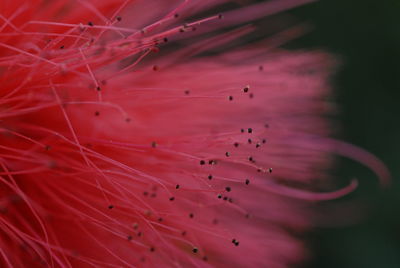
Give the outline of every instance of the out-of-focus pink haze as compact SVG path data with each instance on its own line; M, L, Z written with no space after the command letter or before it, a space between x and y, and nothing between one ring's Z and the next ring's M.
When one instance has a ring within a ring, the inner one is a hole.
M314 192L330 185L331 178L326 174L332 163L331 153L349 154L347 150L328 140L331 127L324 116L332 112L334 106L326 100L331 96L327 80L334 64L332 58L323 52L288 52L276 47L300 32L294 28L259 43L218 53L208 53L214 48L224 48L254 30L254 26L246 23L311 1L278 0L243 6L233 2L225 14L205 15L212 8L230 1L126 0L2 0L0 8L0 267L252 267L284 268L303 261L308 255L303 243L296 236L312 227L310 203L338 198L352 191L356 186L355 180L344 188L322 193ZM386 172L373 157L354 150L351 155L382 173Z

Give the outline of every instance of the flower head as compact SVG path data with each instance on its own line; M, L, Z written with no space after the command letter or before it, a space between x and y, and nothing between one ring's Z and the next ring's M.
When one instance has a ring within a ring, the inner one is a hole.
M272 1L202 18L197 15L227 1L174 1L85 0L29 1L15 0L6 2L0 9L0 197L0 263L6 267L284 267L304 259L306 253L301 242L291 234L311 227L306 200L322 200L340 197L354 189L355 183L333 193L314 193L314 182L326 179L325 171L331 164L329 153L333 148L324 139L329 133L329 125L323 117L332 108L324 99L330 95L326 80L332 66L332 59L322 52L286 52L275 48L288 37L297 33L296 29L268 41L215 55L203 53L214 47L222 47L252 31L252 27L243 27L226 32L216 31L295 6L308 1Z

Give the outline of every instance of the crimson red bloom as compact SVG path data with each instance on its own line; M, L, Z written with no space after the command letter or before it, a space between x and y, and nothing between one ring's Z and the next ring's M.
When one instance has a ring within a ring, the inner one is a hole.
M332 66L332 59L322 52L289 52L277 49L276 45L297 34L296 28L263 43L214 55L203 53L214 47L222 47L252 31L252 26L215 34L216 29L229 27L295 6L307 1L271 1L199 19L198 14L226 1L34 0L3 1L0 10L0 210L0 263L2 267L285 267L304 259L307 255L301 241L291 235L311 227L306 200L325 200L339 197L353 190L357 183L332 193L314 193L314 182L327 180L326 169L331 166L330 152L348 153L327 139L330 127L323 115L331 111L331 105L323 99L330 95L326 80ZM379 171L383 170L373 158L360 152L356 158L375 165Z

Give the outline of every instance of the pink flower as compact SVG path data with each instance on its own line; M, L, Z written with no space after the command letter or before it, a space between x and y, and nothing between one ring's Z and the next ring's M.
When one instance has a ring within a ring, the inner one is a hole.
M0 8L0 211L0 263L3 267L287 267L308 256L302 244L293 234L302 232L311 227L309 201L335 199L355 189L356 181L335 192L316 193L316 182L324 191L331 181L325 171L331 166L330 152L349 154L375 169L379 174L386 172L372 156L326 138L330 133L330 124L323 116L333 109L325 99L331 94L326 81L333 65L331 57L321 52L289 52L277 49L277 45L299 33L293 29L264 42L211 56L203 52L216 47L222 47L252 31L250 26L221 33L216 30L246 22L299 5L308 1L271 1L200 19L198 14L226 1L176 1L82 0L30 1L14 0L4 2Z

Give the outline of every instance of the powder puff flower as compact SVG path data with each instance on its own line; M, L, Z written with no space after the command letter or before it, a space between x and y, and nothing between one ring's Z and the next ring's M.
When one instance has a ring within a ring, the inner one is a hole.
M383 174L384 170L373 157L361 151L328 139L331 127L324 116L332 111L332 105L326 100L330 93L327 78L334 64L329 56L320 52L287 52L276 47L299 33L297 29L290 29L266 41L218 53L208 53L215 48L223 48L252 31L254 26L243 26L247 22L297 6L309 1L279 0L243 6L231 5L224 14L208 15L211 9L228 1L126 0L4 0L0 10L0 267L259 267L282 268L301 261L308 255L297 235L311 227L310 201L328 200L344 196L356 187L355 180L343 188L328 192L326 187L331 181L325 171L332 165L331 153L348 154Z

